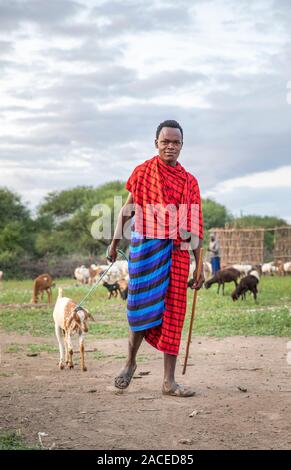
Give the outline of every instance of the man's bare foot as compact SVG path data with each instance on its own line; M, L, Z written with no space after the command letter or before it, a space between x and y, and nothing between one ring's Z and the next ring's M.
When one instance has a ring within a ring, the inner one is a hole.
M136 364L128 366L126 366L124 368L120 373L115 379L115 387L116 387L120 389L126 389L129 385L136 369Z

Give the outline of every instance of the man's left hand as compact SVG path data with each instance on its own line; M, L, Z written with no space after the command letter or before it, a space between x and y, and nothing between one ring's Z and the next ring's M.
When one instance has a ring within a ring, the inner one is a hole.
M196 269L193 273L193 277L194 281L193 286L192 284L191 289L199 290L202 286L205 280L204 273L205 272L201 271L199 279L197 279L197 273Z

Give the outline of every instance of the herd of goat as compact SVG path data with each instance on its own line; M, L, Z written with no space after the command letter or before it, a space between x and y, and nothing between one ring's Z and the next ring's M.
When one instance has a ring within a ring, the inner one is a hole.
M214 275L212 275L211 265L208 261L203 263L204 267L205 279L204 288L209 289L213 284L217 284L217 292L219 293L221 285L223 294L224 294L224 284L232 282L235 284L235 290L231 295L234 301L240 297L245 298L245 293L248 291L252 292L255 300L257 296L257 288L259 281L261 275L291 275L291 262L284 262L277 261L254 266L249 264L235 264L229 267L225 267ZM101 284L108 290L108 298L120 296L125 301L128 295L128 282L129 278L127 261L116 261L110 268L110 270L104 275L105 271L108 270L108 264L102 265L97 265L93 264L88 268L83 265L75 269L74 276L78 284L87 284L92 285L98 282L102 275ZM51 275L47 273L39 276L34 280L32 303L38 303L39 297L43 301L43 295L45 291L48 296L48 303L52 302L52 293L51 289L53 282ZM190 264L188 287L192 287L193 283L192 275L195 268L195 262ZM0 270L0 283L3 278L3 272Z
M55 327L55 332L59 347L60 358L59 363L59 368L64 369L67 365L70 369L74 367L73 358L73 350L71 336L77 333L79 338L79 345L82 371L86 371L84 341L84 335L88 330L88 319L95 321L89 311L83 307L79 307L72 299L62 296L62 289L59 289L58 297L54 308L53 315ZM207 290L214 284L218 284L218 294L221 286L224 295L224 287L225 283L234 282L235 288L231 295L233 301L246 298L246 292L252 292L255 302L257 298L259 280L262 274L274 274L275 271L280 273L279 268L272 263L263 266L241 265L234 265L223 269L212 275L210 263L204 262L204 270L206 279L204 286ZM108 290L108 298L120 295L123 300L127 299L129 277L128 272L128 265L126 261L117 261L108 269L109 265L91 265L89 269L84 266L76 268L74 274L77 281L81 284L93 284L99 282ZM51 300L51 291L52 279L47 273L38 277L34 283L34 290L33 301L37 302L38 294L43 294L44 290L48 291L49 301ZM195 264L191 263L189 273L188 286L192 288L193 282L193 273L195 269ZM284 274L291 273L291 263L283 264Z
M207 289L214 284L218 284L218 294L221 286L224 295L224 283L234 282L235 289L231 296L234 301L240 297L244 298L247 291L251 291L256 301L258 289L257 288L261 275L274 275L272 274L284 275L291 274L291 262L282 263L284 262L277 261L263 264L264 265L235 264L229 267L225 267L214 275L212 275L211 263L207 262L203 262L205 276L206 280L203 286ZM129 274L127 261L116 261L109 271L102 279L103 286L108 289L108 297L120 295L124 300L127 298ZM77 281L81 284L93 284L99 280L101 275L108 267L108 265L92 265L88 268L81 266L75 269L74 275ZM192 287L193 283L192 276L195 269L195 262L190 264L188 287Z
M79 340L81 367L83 371L88 370L85 361L84 334L88 332L88 319L95 320L88 310L80 306L73 300L67 297L63 297L61 288L59 288L58 297L54 307L53 316L55 327L55 332L59 347L60 358L58 367L63 370L66 366L70 369L74 367L73 358L73 349L71 336L77 333ZM283 275L291 274L291 262L285 263L267 263L261 266L243 265L234 265L223 269L212 275L210 263L204 262L205 281L204 286L207 290L214 284L218 285L218 294L221 286L224 295L224 285L231 282L235 283L235 290L231 293L232 300L245 299L248 291L252 293L256 302L257 297L259 280L261 275L277 273ZM117 261L108 269L110 265L92 265L88 268L81 266L75 269L74 276L79 284L94 284L99 282L108 290L108 298L120 296L124 301L128 298L128 261ZM49 273L38 276L34 281L32 303L38 303L39 295L42 301L44 292L48 294L48 302L51 304L53 280ZM189 272L188 287L193 287L193 273L195 269L195 263L191 263ZM0 282L4 272L0 271Z
M109 269L109 265L98 265L92 264L88 269L84 265L76 268L74 272L74 276L79 284L87 284L92 285L100 280L101 275L102 277L101 283L108 291L108 298L115 297L119 294L122 299L125 300L127 299L128 289L128 282L129 278L128 271L128 262L124 260L117 260ZM105 275L103 274L108 270L108 271Z

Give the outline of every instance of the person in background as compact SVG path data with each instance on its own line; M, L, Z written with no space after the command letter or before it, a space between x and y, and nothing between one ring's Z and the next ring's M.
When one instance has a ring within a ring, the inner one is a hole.
M210 241L209 245L208 250L211 254L211 261L212 273L213 275L218 271L221 269L220 264L220 245L214 233L210 233Z

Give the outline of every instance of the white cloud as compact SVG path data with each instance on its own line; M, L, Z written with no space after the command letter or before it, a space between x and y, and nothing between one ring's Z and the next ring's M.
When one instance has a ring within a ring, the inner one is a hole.
M291 106L287 105L287 82L291 80L289 64L291 59L289 32L291 17L290 2L266 0L206 0L166 2L159 0L75 0L3 0L0 4L1 27L0 40L0 163L2 183L18 191L35 204L50 190L66 188L81 184L97 185L112 179L126 179L135 165L152 156L155 130L161 120L172 118L179 120L184 128L185 140L181 162L200 179L203 193L224 201L231 210L275 211L285 217L291 216L288 204L265 204L269 194L289 195L291 145L290 140Z
M285 167L281 167L273 171L256 173L246 176L223 181L210 190L205 192L203 196L215 199L219 202L225 204L235 215L250 214L268 215L281 217L291 223L291 213L290 209L291 193L291 165Z
M224 181L215 186L213 189L207 192L208 196L215 196L226 192L230 192L237 189L241 188L246 190L251 188L253 189L266 188L270 189L283 188L285 187L291 189L291 166L284 166L271 171L261 172L256 173L242 177L234 178Z

